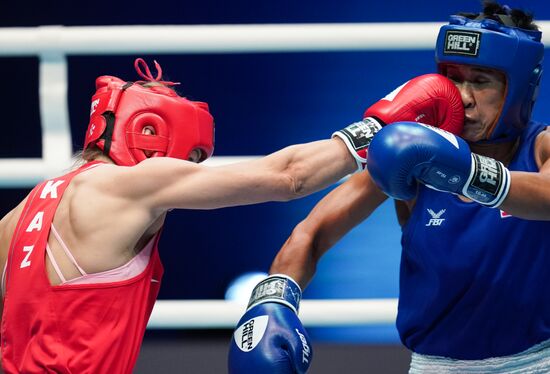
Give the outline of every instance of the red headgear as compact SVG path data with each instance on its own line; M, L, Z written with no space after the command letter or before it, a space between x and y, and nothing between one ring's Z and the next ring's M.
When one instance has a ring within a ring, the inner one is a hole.
M161 81L162 69L156 61L157 77L153 78L148 66L142 58L135 59L136 72L147 81L125 82L114 76L101 76L96 79L96 92L92 99L90 121L85 138L84 149L91 145L97 146L118 165L129 166L134 165L147 158L163 156L187 160L192 150L197 149L201 151L201 162L212 155L214 146L214 128L213 117L209 112L207 103L191 101L179 95L169 87L178 83ZM143 134L144 128L153 128L154 135ZM142 86L148 82L155 82L159 85ZM140 64L144 64L146 75L141 71Z

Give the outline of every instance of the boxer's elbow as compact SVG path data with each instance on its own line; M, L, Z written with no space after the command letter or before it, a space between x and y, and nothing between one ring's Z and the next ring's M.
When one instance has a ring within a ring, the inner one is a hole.
M342 169L332 165L325 165L328 167L320 171L321 163L317 160L313 160L308 156L304 156L294 150L304 149L297 146L292 146L285 149L290 156L266 159L270 162L265 170L270 170L275 176L279 188L283 193L282 200L286 201L304 197L325 187L332 182L336 182L342 175Z
M286 169L281 172L280 177L282 188L283 195L282 198L283 201L288 201L303 197L311 193L310 188L308 188L307 178L301 169L298 165L289 165Z

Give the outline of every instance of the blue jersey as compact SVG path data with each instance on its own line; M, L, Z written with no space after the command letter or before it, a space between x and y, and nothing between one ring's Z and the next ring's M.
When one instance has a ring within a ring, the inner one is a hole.
M402 342L414 352L460 359L479 359L515 354L550 338L550 222L519 219L499 210L461 201L456 195L437 191L421 186L417 200L408 222L403 228L399 306L397 324ZM525 131L509 170L538 171L534 157L535 138L546 126L532 121Z

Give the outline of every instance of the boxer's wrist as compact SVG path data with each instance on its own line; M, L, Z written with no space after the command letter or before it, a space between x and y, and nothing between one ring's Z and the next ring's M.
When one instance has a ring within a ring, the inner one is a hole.
M358 167L356 171L361 171L365 169L367 161L368 148L374 136L385 124L380 120L374 117L367 117L361 121L353 123L341 130L337 131L332 134L332 137L338 137L344 142L350 153L356 161Z
M283 274L272 274L257 284L253 290L247 307L247 311L257 305L268 302L273 302L282 304L287 306L293 310L297 315L299 308L299 304L301 299L302 293L300 286L290 276Z
M463 190L463 195L483 205L494 208L500 206L509 192L511 179L509 170L499 161L488 157L472 153L472 164L470 176Z

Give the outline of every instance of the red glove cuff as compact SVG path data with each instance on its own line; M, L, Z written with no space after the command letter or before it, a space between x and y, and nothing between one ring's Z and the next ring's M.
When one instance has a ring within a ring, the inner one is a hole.
M368 148L375 134L381 129L384 124L372 117L366 117L362 121L354 123L341 130L337 131L332 134L332 137L338 137L344 141L349 151L356 161L358 167L357 172L363 171L366 167L367 160Z

